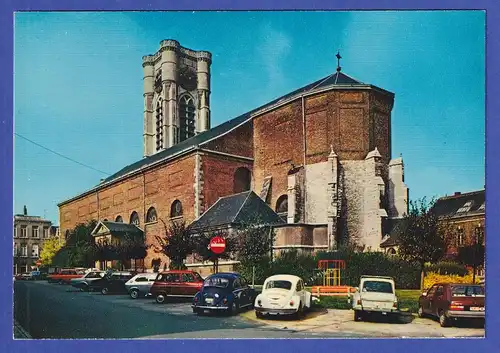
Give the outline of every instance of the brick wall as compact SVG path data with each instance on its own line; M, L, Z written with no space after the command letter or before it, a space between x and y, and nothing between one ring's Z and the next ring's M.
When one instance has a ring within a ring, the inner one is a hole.
M235 155L253 158L253 125L252 121L250 121L239 127L227 134L203 145L203 148Z

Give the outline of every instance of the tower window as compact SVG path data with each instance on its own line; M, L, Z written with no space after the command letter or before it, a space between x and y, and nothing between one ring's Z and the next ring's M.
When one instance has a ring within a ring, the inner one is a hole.
M163 114L162 101L163 100L159 99L156 106L156 151L162 150L163 146Z
M180 125L179 134L179 143L195 135L195 114L196 108L193 99L189 95L185 95L180 99L179 110Z

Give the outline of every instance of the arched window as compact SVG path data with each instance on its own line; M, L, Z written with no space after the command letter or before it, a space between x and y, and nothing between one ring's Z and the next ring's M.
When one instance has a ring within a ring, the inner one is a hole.
M288 211L288 199L287 195L283 195L279 197L276 203L276 213L280 214L281 215L287 215Z
M146 217L146 223L156 222L157 220L157 213L154 207L150 207L148 211Z
M179 117L180 121L179 138L179 142L183 141L195 135L195 115L196 109L194 101L189 95L185 95L180 98L179 104Z
M139 217L136 211L132 212L132 213L130 217L130 224L135 224L133 225L139 226L140 222Z
M162 150L163 146L163 113L162 102L161 98L157 101L156 108L156 151Z
M251 174L250 170L244 167L240 167L235 171L233 183L233 193L237 193L246 191L250 190L251 186Z
M172 204L171 207L170 216L171 218L178 217L182 216L183 214L182 204L179 200L175 200Z
M396 255L396 250L394 248L390 248L388 251L388 254L392 256Z
M118 222L123 223L123 218L119 215L118 215L115 220L115 222Z

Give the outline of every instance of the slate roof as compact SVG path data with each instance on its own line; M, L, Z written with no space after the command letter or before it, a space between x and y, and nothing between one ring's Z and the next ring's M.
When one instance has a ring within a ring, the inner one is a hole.
M282 219L257 195L252 190L220 198L217 202L213 205L200 217L192 223L189 227L192 231L203 229L210 229L239 224L253 224L257 219L261 225L276 225L284 223Z
M123 168L117 172L105 179L104 182L108 182L142 167L164 159L167 159L185 150L193 149L198 146L231 130L251 118L251 115L260 110L274 105L280 102L302 93L334 85L341 86L365 86L365 84L352 78L341 72L336 73L323 78L289 93L275 99L259 107L219 125L209 130L194 136L175 145L167 149L150 156L144 158Z
M132 234L143 234L143 231L135 225L119 222L104 221L100 221L93 232L94 233L99 228L101 224L105 226L112 234L118 235L127 233Z
M479 191L457 194L440 198L436 202L432 210L440 217L460 217L476 215L480 215L485 213L484 207L480 209L485 202L485 190L479 190ZM465 212L457 212L469 201L471 202L471 206L469 210Z
M399 236L405 231L407 227L406 220L404 219L390 219L389 222L389 230L387 234L389 237L379 245L383 248L388 247L395 246L399 245Z

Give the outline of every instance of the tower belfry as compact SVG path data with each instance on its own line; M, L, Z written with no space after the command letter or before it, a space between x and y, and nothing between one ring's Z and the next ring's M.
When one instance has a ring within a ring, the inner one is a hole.
M159 152L210 128L210 75L211 53L206 51L197 51L182 47L176 40L164 40L160 42L160 49L153 55L143 56L144 83L144 156L148 156Z

